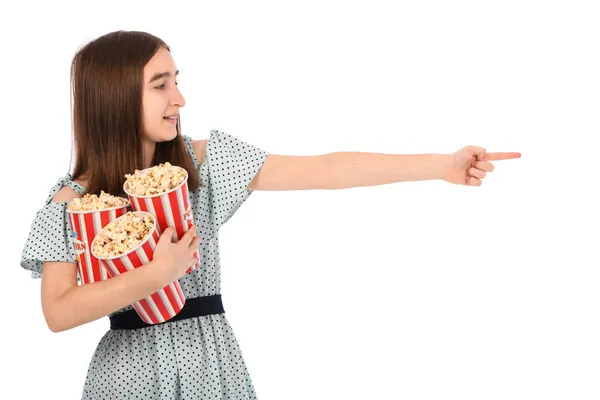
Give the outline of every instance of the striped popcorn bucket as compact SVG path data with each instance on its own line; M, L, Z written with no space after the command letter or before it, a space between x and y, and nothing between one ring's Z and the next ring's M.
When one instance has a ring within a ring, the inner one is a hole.
M149 324L155 324L167 321L179 313L185 304L185 299L184 294L177 279L163 288L147 297L133 303L132 306L143 321ZM113 276L118 275L139 267L152 261L154 250L159 239L160 231L153 215L146 212L132 212L138 216L151 215L154 222L153 230L135 247L120 255L113 257L102 257L94 253L94 248L93 243L91 248L94 256L98 258L103 266L110 271Z
M66 211L68 215L72 231L74 246L78 268L78 271L82 284L86 284L108 279L112 276L109 271L102 267L98 260L90 251L92 242L99 231L109 223L127 212L130 208L129 202L127 205L104 209L88 211L75 211L67 209Z
M191 226L194 220L190 202L187 181L187 171L185 171L185 179L180 185L166 192L154 195L144 196L139 196L131 193L128 189L126 181L123 187L125 192L128 196L134 211L142 211L149 212L156 216L159 228L162 233L169 225L174 227L177 240L179 240ZM190 267L185 273L189 273L200 265L200 261ZM192 256L199 259L199 252L197 249ZM142 172L148 170L144 169Z

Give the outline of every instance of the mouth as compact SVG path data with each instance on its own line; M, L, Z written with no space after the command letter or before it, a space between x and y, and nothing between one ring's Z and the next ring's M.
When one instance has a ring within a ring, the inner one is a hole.
M171 125L175 126L177 124L178 120L178 116L174 116L176 117L163 117L163 119Z

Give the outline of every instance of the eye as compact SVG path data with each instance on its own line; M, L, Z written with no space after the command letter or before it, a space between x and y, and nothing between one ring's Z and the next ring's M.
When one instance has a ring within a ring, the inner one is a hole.
M156 89L163 90L165 88L166 84L164 83L161 85L156 87ZM175 82L176 85L178 85L178 82Z

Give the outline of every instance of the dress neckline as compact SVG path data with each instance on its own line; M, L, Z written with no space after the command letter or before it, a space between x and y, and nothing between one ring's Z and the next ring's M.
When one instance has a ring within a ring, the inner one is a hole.
M78 192L83 192L79 194L82 194L87 193L87 189L82 185L72 179L72 175L69 173L67 173L66 178L70 183L78 189Z

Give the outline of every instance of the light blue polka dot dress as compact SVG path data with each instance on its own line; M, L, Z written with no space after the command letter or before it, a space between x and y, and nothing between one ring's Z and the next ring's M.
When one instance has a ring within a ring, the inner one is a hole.
M158 400L221 399L237 400L257 398L252 382L232 328L223 313L191 318L139 329L109 330L101 339L90 362L81 398L87 400L154 399ZM184 136L186 147L204 186L189 192L199 237L203 238L199 246L201 266L178 280L186 298L220 294L220 260L218 230L253 192L246 188L262 166L269 153L221 131L211 130L204 161L200 164L193 150L190 137ZM59 180L50 192L46 204L36 215L22 254L21 266L32 272L32 278L41 278L43 261L59 261L76 262L70 227L66 214L66 202L54 203L51 198L64 186L69 186L78 193L85 194L85 188L71 180L71 174ZM111 315L132 309L129 305Z

